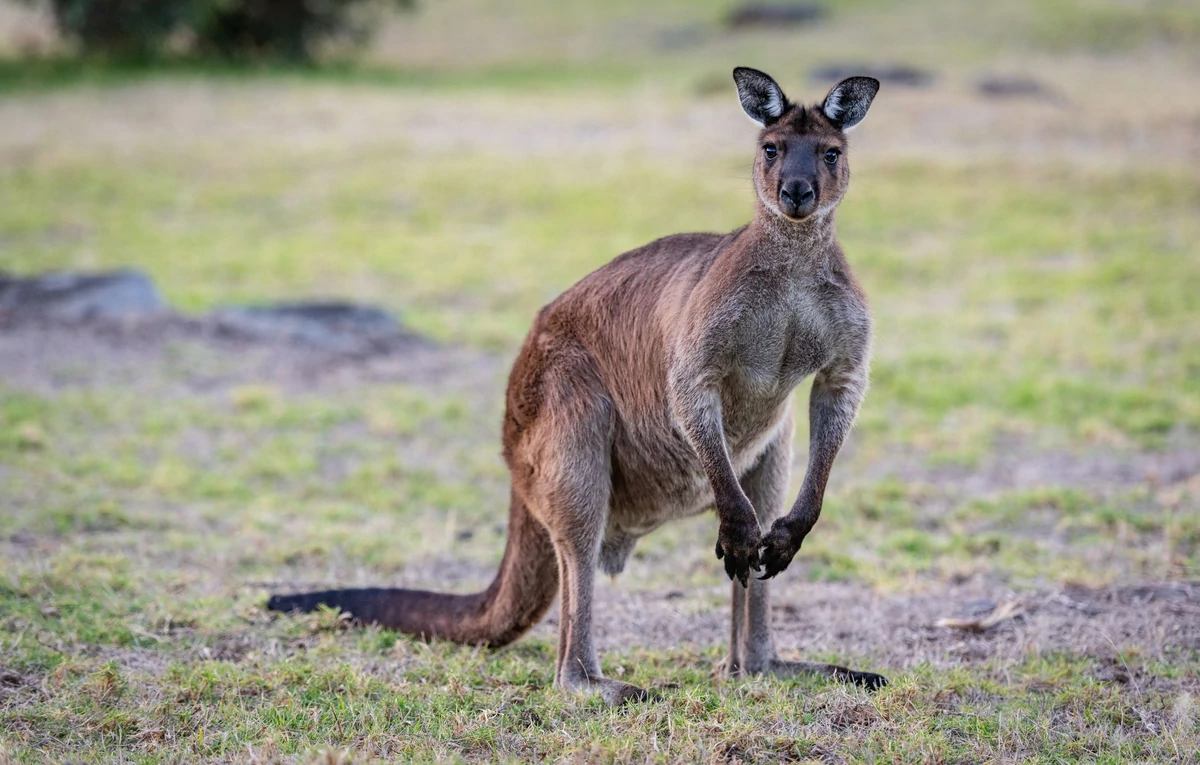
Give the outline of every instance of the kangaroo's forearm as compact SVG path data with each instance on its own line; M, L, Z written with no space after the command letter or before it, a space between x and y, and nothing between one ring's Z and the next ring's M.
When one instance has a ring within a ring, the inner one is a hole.
M788 517L803 534L811 529L819 517L830 472L842 445L852 426L865 393L867 376L860 364L847 369L835 369L819 373L813 383L809 409L810 431L810 449L806 475Z
M672 403L676 418L684 434L693 448L712 487L718 516L723 521L736 519L727 517L730 513L741 515L750 505L744 494L738 481L730 459L724 433L720 399L715 389L698 386L681 386L673 388Z
M748 586L750 571L759 571L760 528L755 510L742 488L733 467L725 437L720 396L713 386L689 384L704 379L699 376L680 376L672 387L672 404L677 420L696 453L713 489L714 503L719 522L715 552L718 559L724 559L724 567L730 579L740 581L744 587Z

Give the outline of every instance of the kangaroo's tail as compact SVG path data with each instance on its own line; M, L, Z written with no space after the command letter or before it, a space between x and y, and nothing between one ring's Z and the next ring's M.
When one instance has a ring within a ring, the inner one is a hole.
M348 613L358 622L383 626L427 639L444 639L465 644L482 644L498 647L512 642L537 623L552 603L558 589L558 572L556 554L548 532L529 512L523 503L514 495L511 506L506 549L498 573L489 587L481 593L462 595L415 590L377 588L333 590L291 595L272 595L267 604L268 610L311 612L323 604Z

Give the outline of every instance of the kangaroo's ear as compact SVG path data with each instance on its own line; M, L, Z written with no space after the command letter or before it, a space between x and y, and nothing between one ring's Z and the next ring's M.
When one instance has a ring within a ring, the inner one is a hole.
M733 69L733 76L737 89L740 102L746 114L754 121L763 126L769 125L780 117L787 108L788 102L781 88L769 75L755 69L743 67Z
M881 84L876 78L857 76L845 79L836 85L825 98L821 109L829 120L842 131L849 131L863 120Z

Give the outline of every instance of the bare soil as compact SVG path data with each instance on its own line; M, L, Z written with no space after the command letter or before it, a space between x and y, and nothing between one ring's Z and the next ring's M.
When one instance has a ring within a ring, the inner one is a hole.
M459 387L491 379L498 367L497 359L481 353L441 347L416 336L390 349L372 353L344 353L223 333L210 322L166 314L160 318L126 321L97 321L75 324L48 321L12 322L0 326L0 383L12 388L47 394L70 389L120 386L172 395L215 393L243 383L269 383L289 392L334 390L342 386L387 381L433 384L450 376Z

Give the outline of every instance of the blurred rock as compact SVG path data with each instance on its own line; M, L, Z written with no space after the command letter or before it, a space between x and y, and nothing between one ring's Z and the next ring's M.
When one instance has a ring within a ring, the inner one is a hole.
M755 27L780 27L797 26L814 23L825 17L825 10L821 5L814 3L746 3L733 9L727 17L727 26L736 29Z
M380 308L343 302L295 302L264 306L226 307L213 312L208 319L219 333L264 341L287 341L319 349L341 353L370 353L420 342L416 336L404 330L389 313Z
M329 353L361 356L411 350L428 342L403 328L391 314L380 308L339 301L302 301L256 306L227 306L202 316L180 315L166 305L148 275L130 269L96 273L57 272L22 278L0 273L0 327L28 325L66 325L100 332L109 337L141 338L147 342L167 336L225 338L268 345L287 345ZM39 438L26 436L26 448L39 448Z
M961 618L967 618L983 616L995 610L998 604L994 601L986 599L979 599L964 603L955 616Z
M166 306L150 278L141 272L129 270L88 274L67 272L58 272L27 278L0 275L0 319L39 319L71 322L144 318L164 313Z
M873 77L885 85L920 88L930 86L936 78L932 73L915 67L893 64L827 64L811 70L811 77L815 80L832 84L843 79L854 76Z
M985 97L999 99L1015 99L1019 98L1034 99L1057 102L1062 100L1060 95L1038 81L1031 78L988 75L980 78L975 83L977 92Z

